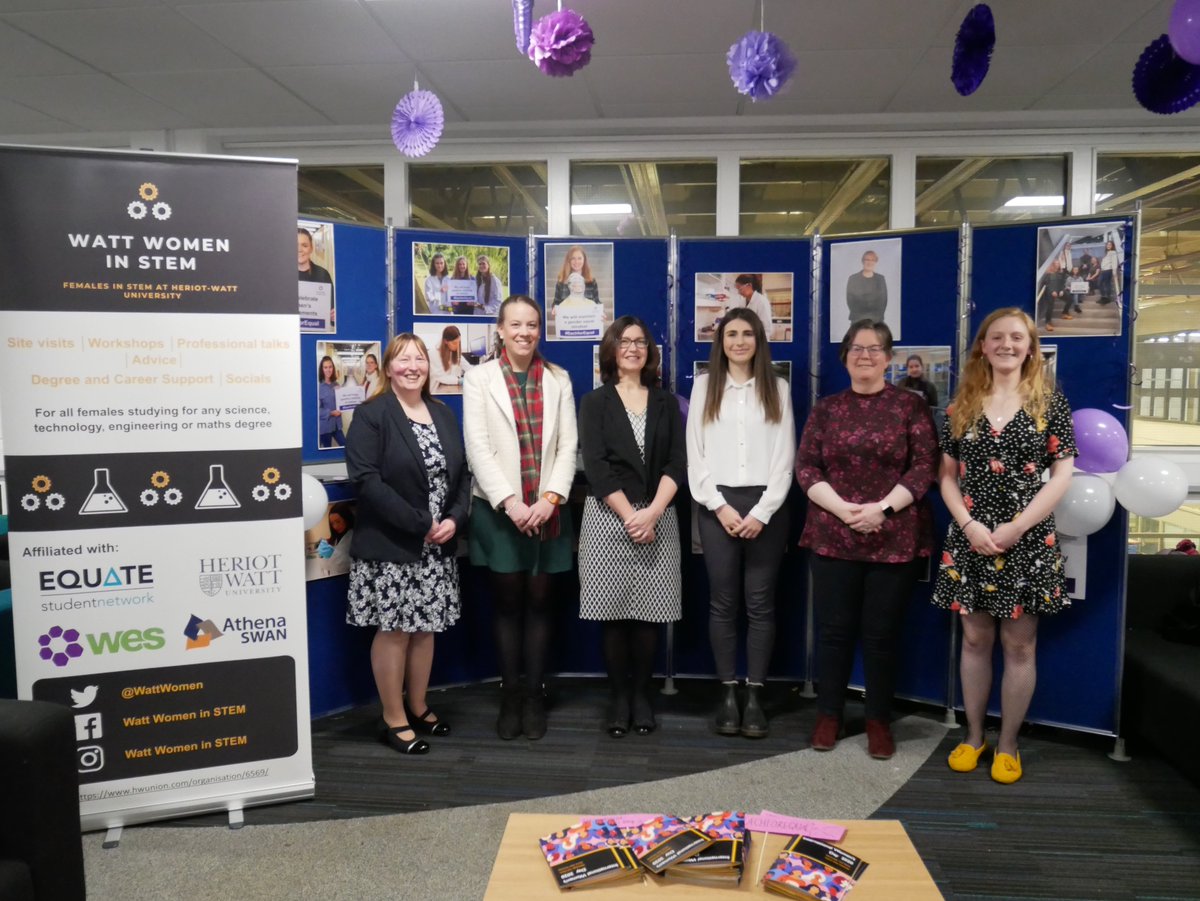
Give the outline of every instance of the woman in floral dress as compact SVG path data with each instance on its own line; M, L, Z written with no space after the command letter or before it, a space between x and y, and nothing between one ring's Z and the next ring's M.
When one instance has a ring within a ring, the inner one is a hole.
M1018 308L1005 308L991 313L980 326L942 434L941 495L954 521L947 536L932 603L960 614L963 633L960 672L967 726L966 740L954 749L947 763L957 772L971 772L988 746L984 738L984 724L992 680L992 650L998 630L1003 650L1004 668L1001 686L1001 727L991 771L994 781L1013 783L1023 775L1016 740L1036 684L1036 636L1039 617L1059 612L1070 604L1052 511L1069 487L1076 452L1070 410L1065 397L1046 381L1035 323ZM1041 475L1048 469L1051 477L1044 483Z
M347 620L350 624L377 628L371 649L371 664L382 705L382 740L403 754L427 753L431 746L414 732L438 736L449 734L450 726L431 711L425 701L434 652L434 635L457 622L460 611L459 583L455 557L456 537L468 514L470 482L461 432L452 410L429 395L429 351L417 335L401 333L389 343L382 366L387 380L369 400L357 408L348 436L346 452L347 469L358 496L356 526L350 550L352 560Z

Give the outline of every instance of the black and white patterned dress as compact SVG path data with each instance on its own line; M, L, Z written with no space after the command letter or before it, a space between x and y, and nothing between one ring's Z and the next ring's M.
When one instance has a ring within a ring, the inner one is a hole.
M591 620L633 619L649 622L669 622L681 618L680 555L677 517L674 507L668 506L655 527L655 540L648 544L635 544L628 535L619 516L601 500L588 495L584 504L579 543L580 618ZM638 413L626 410L643 462L645 455L646 409ZM635 509L645 508L649 503L634 504Z
M350 577L347 623L359 626L377 626L384 631L423 632L441 632L456 622L461 614L457 565L450 542L446 547L424 543L420 560L409 564L353 559ZM410 422L423 458L430 485L429 508L435 519L441 520L448 497L447 463L434 425Z

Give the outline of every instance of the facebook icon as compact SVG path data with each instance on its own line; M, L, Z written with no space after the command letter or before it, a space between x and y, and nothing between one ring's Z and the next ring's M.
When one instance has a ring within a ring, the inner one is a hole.
M98 739L103 736L102 719L100 713L75 714L76 741L86 741Z

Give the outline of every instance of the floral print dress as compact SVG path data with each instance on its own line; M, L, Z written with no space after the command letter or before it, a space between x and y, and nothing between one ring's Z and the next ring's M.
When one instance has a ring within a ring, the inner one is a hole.
M1053 393L1043 422L1037 422L1022 408L1002 429L993 428L984 416L960 439L953 437L948 417L941 434L941 450L959 462L958 485L970 516L991 530L1018 517L1042 487L1042 474L1057 460L1077 455L1070 409L1062 393ZM1070 605L1053 513L1032 527L1005 553L995 556L977 554L958 525L951 524L942 554L932 604L961 613L986 612L995 617L1017 619L1024 613L1043 615L1056 613Z

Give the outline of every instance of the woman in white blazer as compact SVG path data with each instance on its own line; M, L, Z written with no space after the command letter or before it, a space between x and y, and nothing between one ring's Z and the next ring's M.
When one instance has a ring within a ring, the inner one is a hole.
M496 730L502 739L512 739L523 733L530 739L542 738L546 729L543 678L551 628L550 575L572 569L572 523L565 505L575 475L577 439L575 407L570 379L566 371L545 361L537 349L542 326L540 307L527 295L512 295L501 304L497 324L502 350L497 358L467 370L464 376L464 429L468 461L475 479L471 517L470 555L472 563L489 567L494 598L493 623L502 680L502 702ZM523 692L520 677L523 667L526 680Z

